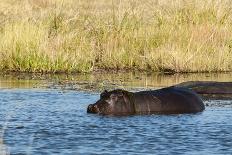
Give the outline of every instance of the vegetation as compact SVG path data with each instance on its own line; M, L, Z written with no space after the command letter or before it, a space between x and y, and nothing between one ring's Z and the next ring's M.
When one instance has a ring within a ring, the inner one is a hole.
M187 1L183 0L147 0L145 1L133 0L25 0L0 0L0 70L30 72L89 72L99 69L134 69L154 71L197 72L228 71L232 71L232 4L230 0L191 0Z

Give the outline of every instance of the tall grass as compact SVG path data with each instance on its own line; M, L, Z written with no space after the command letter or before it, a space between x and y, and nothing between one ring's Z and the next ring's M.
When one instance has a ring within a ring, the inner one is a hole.
M183 0L116 0L26 0L0 0L0 70L35 72L88 72L99 69L138 69L152 71L197 72L228 71L232 71L232 3L228 0L191 0L187 1Z

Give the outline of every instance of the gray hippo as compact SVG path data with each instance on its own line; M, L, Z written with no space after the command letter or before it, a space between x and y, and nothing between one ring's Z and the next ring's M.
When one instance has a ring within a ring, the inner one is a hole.
M193 113L202 112L205 108L205 107L200 97L194 92L188 89L184 88L175 87L171 86L173 87L169 87L157 90L150 91L130 92L124 90L118 89L111 91L106 91L100 94L100 99L94 104L90 104L87 109L87 113L93 113L105 115L124 115L147 114L174 114Z
M189 82L184 82L174 86L177 87L190 89L200 95L202 99L207 100L217 99L218 100L232 100L232 82L224 82L206 81L187 81Z

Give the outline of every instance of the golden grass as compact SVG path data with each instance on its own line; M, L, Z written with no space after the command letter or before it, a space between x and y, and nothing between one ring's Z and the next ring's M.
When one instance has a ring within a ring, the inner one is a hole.
M198 72L227 71L232 71L232 5L230 0L191 0L187 1L183 0L149 0L145 1L133 0L0 0L0 70L35 72L89 72L98 69L138 69L152 71Z

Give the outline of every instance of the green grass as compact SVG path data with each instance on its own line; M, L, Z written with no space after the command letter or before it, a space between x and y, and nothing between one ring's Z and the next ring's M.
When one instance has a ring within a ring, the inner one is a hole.
M228 0L219 1L213 0L191 0L187 1L183 0L160 0L156 1L152 0L145 1L129 0L54 0L0 0L0 70L28 72L90 72L99 69L135 69L153 71L196 72L232 71L232 3Z

